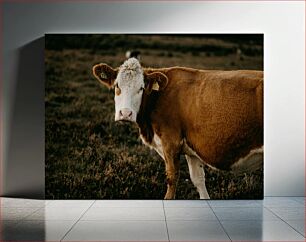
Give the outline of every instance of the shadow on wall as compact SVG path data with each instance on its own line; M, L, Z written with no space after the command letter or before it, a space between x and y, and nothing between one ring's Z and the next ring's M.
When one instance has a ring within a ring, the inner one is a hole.
M37 220L30 220L24 221L20 223L17 225L11 222L12 221L4 220L2 222L2 227L3 229L1 234L0 235L0 240L3 241L11 241L9 240L16 241L44 241L48 239L46 234L45 215L45 210L41 208L40 212L37 217L36 215ZM14 207L12 210L14 211Z
M11 97L12 107L10 119L10 129L8 133L8 143L7 158L4 172L5 178L3 191L5 196L12 197L37 198L44 198L44 149L44 82L45 78L44 67L44 36L25 45L18 49L18 61L17 72L15 76L15 88L14 92L15 96ZM35 176L32 175L35 170Z

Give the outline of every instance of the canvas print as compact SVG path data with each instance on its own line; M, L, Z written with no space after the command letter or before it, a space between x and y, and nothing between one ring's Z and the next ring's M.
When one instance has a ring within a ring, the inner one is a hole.
M264 80L263 65L263 34L45 34L45 68L46 72L45 89L45 156L46 168L45 195L47 199L263 199L263 85Z

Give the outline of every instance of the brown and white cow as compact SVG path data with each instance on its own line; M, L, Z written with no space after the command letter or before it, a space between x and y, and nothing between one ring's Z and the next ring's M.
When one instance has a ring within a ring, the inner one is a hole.
M217 169L240 171L250 168L256 168L263 165L263 72L246 70L232 71L199 70L190 68L180 67L163 68L159 69L142 68L138 60L134 58L129 58L119 68L114 69L106 64L98 64L93 67L93 74L100 82L108 87L115 87L115 121L122 120L138 123L141 138L145 144L155 149L165 162L167 181L167 192L164 199L174 199L179 176L180 154L185 154L188 164L191 180L197 188L201 199L210 199L205 184L205 176L203 168L204 164Z

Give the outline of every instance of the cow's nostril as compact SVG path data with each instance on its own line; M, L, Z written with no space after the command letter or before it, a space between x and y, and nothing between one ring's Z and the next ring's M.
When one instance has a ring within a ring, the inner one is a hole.
M133 111L129 109L125 108L124 108L120 110L119 111L119 119L122 120L131 120L133 116Z

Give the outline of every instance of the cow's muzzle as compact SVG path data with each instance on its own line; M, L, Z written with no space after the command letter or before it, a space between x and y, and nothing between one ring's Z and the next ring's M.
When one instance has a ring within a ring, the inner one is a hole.
M124 108L120 110L119 113L119 119L117 120L121 121L119 120L124 121L132 121L133 115L133 114L132 110L131 110L127 108Z

